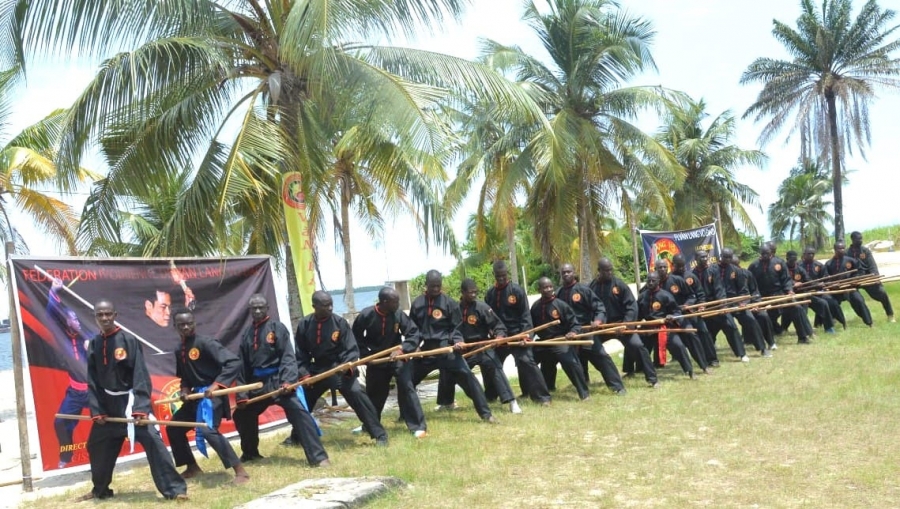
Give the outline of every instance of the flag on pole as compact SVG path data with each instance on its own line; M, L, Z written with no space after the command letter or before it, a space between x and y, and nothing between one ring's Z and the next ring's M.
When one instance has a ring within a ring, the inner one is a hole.
M293 263L300 295L299 295L303 314L309 314L312 310L311 301L315 288L312 242L310 237L307 210L302 185L302 175L298 172L291 172L283 175L282 190L282 198Z

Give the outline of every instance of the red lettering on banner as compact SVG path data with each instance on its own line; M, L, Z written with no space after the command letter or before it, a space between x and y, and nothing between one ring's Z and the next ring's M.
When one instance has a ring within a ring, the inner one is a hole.
M94 270L74 269L50 269L43 272L37 269L22 269L21 273L24 279L28 281L45 282L49 281L53 278L59 279L65 282L76 280L87 281L95 281L99 279L98 272ZM48 277L44 272L50 276Z

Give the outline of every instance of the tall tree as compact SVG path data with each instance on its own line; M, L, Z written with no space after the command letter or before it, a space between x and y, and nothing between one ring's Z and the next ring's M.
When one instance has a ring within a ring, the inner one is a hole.
M807 159L791 170L790 176L778 187L778 199L770 205L768 211L770 229L773 238L780 240L785 239L785 231L788 231L787 239L794 240L795 230L799 233L800 246L813 245L818 249L825 247L826 226L833 219L826 209L831 203L824 198L831 192L830 178L827 170L823 171L822 166L811 160Z
M891 25L896 13L889 9L881 9L875 0L865 2L857 16L852 16L852 0L823 0L818 8L811 0L801 0L802 13L796 22L796 29L777 20L773 21L773 35L788 51L790 60L760 58L754 61L742 75L741 83L762 83L763 87L756 100L747 110L743 117L753 116L756 120L769 119L759 137L762 142L770 141L792 117L794 122L789 135L799 130L802 142L812 144L822 159L830 161L834 209L834 231L836 240L844 240L843 198L842 189L844 156L857 146L864 157L864 148L870 141L868 108L878 87L900 88L900 60L892 55L900 46L900 39L896 38L897 25ZM808 153L804 146L801 153Z
M227 236L218 217L230 209L252 214L258 243L247 247L278 256L285 242L283 219L267 215L262 202L275 203L282 172L302 172L308 197L311 186L329 175L327 150L333 140L326 124L331 105L346 98L345 88L356 90L357 106L370 112L368 118L391 123L395 132L427 151L437 132L431 127L429 110L446 93L455 89L475 90L496 100L505 109L541 114L531 100L487 68L436 53L358 43L441 23L462 13L463 0L376 0L360 2L329 0L244 1L178 0L139 2L131 0L36 0L28 2L21 47L68 56L72 48L108 59L72 109L59 159L65 169L73 166L91 142L101 138L110 169L94 203L87 234L111 232L118 217L118 196L132 192L146 196L151 180L192 168L192 176L170 230L181 239L203 227ZM287 260L291 321L299 319L299 304L292 264Z
M721 212L722 234L737 241L737 224L741 225L748 231L756 233L755 227L744 206L758 206L757 193L749 186L738 181L736 171L745 165L760 166L765 162L766 156L758 150L745 150L733 144L736 128L735 117L727 111L714 118L704 127L708 116L705 101L689 101L674 103L665 116L665 123L657 137L663 145L673 152L685 175L684 184L673 192L672 226L678 229L686 229L710 223L717 217L717 206Z
M524 18L550 55L550 66L514 47L491 43L490 54L501 55L513 62L517 80L542 93L544 107L552 129L539 132L525 148L537 172L525 207L535 224L535 235L546 260L570 259L577 248L581 278L590 278L598 259L599 224L615 205L629 202L621 197L631 185L649 198L646 205L665 210L671 205L667 189L681 180L669 151L630 122L647 106L661 107L665 101L659 88L625 87L627 81L643 71L655 68L649 49L654 33L649 21L632 16L608 0L551 0L546 14L533 3L527 4Z

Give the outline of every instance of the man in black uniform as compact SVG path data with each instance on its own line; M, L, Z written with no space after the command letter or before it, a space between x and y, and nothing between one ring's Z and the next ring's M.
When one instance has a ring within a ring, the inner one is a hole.
M437 270L431 270L426 273L426 289L424 294L417 297L411 306L410 317L419 328L421 340L421 349L427 351L450 346L454 346L454 351L447 354L411 359L414 386L418 385L427 375L437 369L447 373L455 383L462 387L466 395L471 399L480 418L485 422L496 423L497 419L492 414L481 386L461 354L464 347L463 337L457 327L462 320L459 304L442 292L442 275ZM411 353L420 346L414 339L406 338L403 344L403 353Z
M768 346L769 351L778 349L775 339L775 330L771 318L766 310L758 309L753 309L751 312L759 327L763 338ZM747 289L749 293L749 303L757 303L761 302L761 298L755 278L746 268L741 268L739 257L732 257L732 263L743 275L746 281Z
M269 306L266 298L261 294L253 294L248 302L252 324L243 333L239 348L239 367L243 383L248 384L263 382L263 387L254 391L237 393L236 398L237 407L234 414L234 422L241 439L242 463L263 458L259 451L259 416L272 404L282 407L288 421L292 426L292 432L288 440L303 447L309 466L327 466L331 464L319 437L316 423L308 410L302 406L307 403L287 387L298 380L297 362L288 329L284 324L269 317ZM249 399L281 388L281 394L273 398L269 398L248 404Z
M834 256L825 263L825 269L828 275L846 274L840 279L845 279L859 275L859 265L856 259L846 256L845 251L845 244L839 241L834 243L833 248ZM849 301L856 315L862 319L866 326L871 327L873 323L870 311L864 299L857 289L853 289L845 293L840 293L832 294L836 301L841 302L845 300Z
M707 301L703 286L699 279L691 270L687 268L686 260L682 254L676 254L672 259L672 274L682 278L689 289L695 304L701 304ZM719 363L714 341L707 328L705 322L702 318L698 318L692 321L697 330L697 335L699 339L705 359L710 367L718 367Z
M493 264L493 273L496 284L485 293L485 301L507 328L507 335L515 335L533 328L527 295L520 286L510 281L506 264L502 261L498 261ZM537 365L531 348L511 347L501 346L496 349L497 358L502 365L507 356L512 354L517 368L520 387L523 393L542 405L549 405L551 400L549 390ZM485 393L489 400L495 399L497 395L488 378L485 382Z
M826 327L826 330L830 328L833 334L833 319L831 318L829 309L824 301L811 298L809 306L805 305L797 307L797 320L798 324L803 326L807 337L812 336L814 332L812 325L809 321L808 316L808 307L813 307L815 315L827 316L830 327ZM810 280L809 276L798 262L798 253L792 249L786 252L785 264L787 268L789 277L793 282L794 288L805 286ZM783 323L782 328L786 329L789 324Z
M773 258L771 248L764 244L759 251L759 258L750 264L748 270L755 278L759 292L762 297L772 297L793 295L793 283L783 260ZM791 306L769 311L769 315L777 333L780 328L775 324L779 314L785 316L789 323L793 323L798 336L798 344L809 344L809 338L805 327L800 320L799 315L800 309L796 306Z
M139 342L133 335L122 331L115 322L117 315L114 305L108 300L101 300L94 305L95 317L101 332L90 341L88 355L89 404L93 422L87 443L93 487L91 492L78 499L83 500L111 498L115 493L109 488L118 455L128 433L126 424L106 422L107 417L146 419L150 412L152 385ZM134 439L144 448L156 488L167 499L187 500L185 481L179 474L155 427L135 424L134 429Z
M299 323L295 335L296 350L300 380L325 372L342 364L354 361L359 359L359 349L349 324L343 317L333 314L333 300L327 292L317 291L312 296L313 313L304 317ZM338 373L305 388L306 408L314 408L315 403L327 390L338 389L363 424L364 428L376 442L376 446L388 446L388 436L379 419L376 409L358 382L358 372L355 368L342 373Z
M855 231L851 233L851 245L847 251L847 255L852 258L856 259L859 265L859 275L879 275L878 268L873 255L869 249L862 245L863 238L861 232ZM886 314L889 322L895 323L894 315L890 299L884 289L883 285L881 282L860 287L873 299L881 303Z
M678 305L674 297L668 292L659 286L660 278L658 272L652 271L648 273L646 291L641 294L638 303L638 320L651 320L665 319L665 326L680 328L680 324L678 320ZM693 368L684 344L681 339L679 333L666 333L665 345L667 350L672 353L673 357L680 365L685 375L694 378ZM660 344L660 333L653 335L647 335L645 341L653 341ZM666 355L660 345L660 355Z
M630 287L617 277L613 275L613 266L611 261L604 257L598 261L598 275L590 284L589 288L601 301L607 314L606 319L607 323L612 324L626 322L633 322L637 320L637 304ZM627 328L615 336L624 346L626 358L639 359L647 382L653 387L657 387L658 379L649 353L640 337L631 331L634 327ZM615 379L610 387L616 394L624 395L626 392L620 376L616 371Z
M743 270L733 265L734 253L732 249L726 247L721 250L718 267L719 271L719 279L725 289L726 298L746 296L747 300L729 306L748 304L751 299L746 280ZM771 353L766 347L760 327L752 312L748 310L738 311L730 313L741 325L744 337L760 352L763 357L771 357Z
M462 322L457 326L465 342L503 338L507 336L505 326L487 304L476 299L479 291L474 280L468 278L462 281L460 304ZM511 413L518 414L522 412L516 400L502 365L497 358L494 349L489 349L465 359L469 367L480 366L483 380L493 380L492 386L496 388L501 402L508 405ZM443 407L454 407L455 385L448 372L441 370L438 389L437 404Z
M543 277L536 281L541 298L531 306L532 321L536 327L558 319L560 323L537 332L540 340L565 336L570 339L580 330L575 313L567 303L555 297L553 284L549 278ZM582 401L588 400L590 395L583 369L576 356L572 346L558 346L556 347L539 347L535 354L535 358L541 365L545 363L560 364Z
M399 309L399 294L394 288L384 287L379 291L377 304L363 309L354 321L352 329L364 357L401 345L404 337L417 344L419 340L419 332L417 327L405 313ZM391 378L395 379L396 383L400 413L411 433L418 439L426 436L427 426L419 398L412 381L411 363L397 361L384 364L368 364L366 372L366 392L376 409L379 420L389 394ZM391 354L395 357L401 352L397 350Z
M845 330L846 328L846 320L840 304L832 295L824 294L811 297L812 302L821 301L827 305L828 311L828 316L822 315L816 313L816 325L820 324L824 326L827 333L834 333L834 321L840 322ZM802 259L802 266L808 276L810 283L804 286L804 291L809 291L817 288L821 288L821 283L815 283L815 281L826 276L827 272L825 265L815 259L816 251L814 247L805 247ZM815 311L816 306L812 307Z
M236 355L224 347L217 339L196 335L194 314L186 308L175 310L174 323L181 339L180 348L175 352L176 376L180 378L182 404L172 417L173 421L206 422L208 428L196 428L196 441L199 451L207 456L204 444L208 443L215 451L226 469L233 467L235 473L234 484L239 485L247 482L249 477L229 442L218 430L222 419L230 417L230 405L228 396L212 397L212 390L230 387L240 377L240 361ZM187 439L188 427L166 427L166 433L170 444L176 467L187 466L181 475L185 479L193 478L202 472L194 457ZM188 400L187 396L195 392L204 394L204 400Z
M712 303L726 298L725 288L720 278L720 271L708 266L709 258L708 251L698 249L695 253L696 266L694 272L696 279L702 287L706 303ZM749 362L749 358L746 354L742 337L736 327L733 316L729 313L725 313L704 318L705 324L714 346L715 338L719 331L723 332L732 351L742 362ZM705 307L701 307L696 311L703 311Z
M655 262L655 271L659 276L659 287L669 292L675 299L681 313L682 306L691 306L697 303L696 297L691 288L681 276L674 274L669 274L669 266L666 260L660 259ZM697 333L683 333L682 338L695 362L700 366L703 373L709 374L708 364L701 342ZM682 318L681 320L685 327L697 329L697 322L702 321L694 318Z

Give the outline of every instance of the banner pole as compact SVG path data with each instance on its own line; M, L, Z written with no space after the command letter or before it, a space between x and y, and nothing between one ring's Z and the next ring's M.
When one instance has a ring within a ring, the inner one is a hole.
M30 448L28 432L27 411L25 399L23 366L22 361L22 349L20 333L18 308L16 302L13 285L15 276L12 265L9 260L11 255L16 254L13 242L6 242L8 274L8 289L10 320L10 327L13 363L14 381L16 402L17 420L19 431L19 440L23 490L28 493L33 491Z
M720 203L716 202L715 206L716 216L716 235L719 245L718 247L720 251L723 247L722 226L721 218ZM717 252L716 257L720 256Z
M635 294L639 291L641 285L640 272L640 265L638 249L638 242L637 238L638 234L638 230L635 225L633 218L631 221L632 238L633 250L634 267L635 277Z

